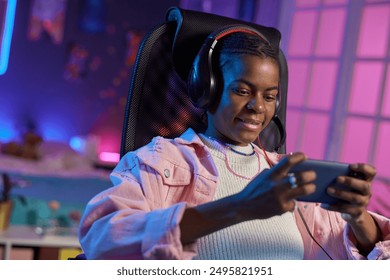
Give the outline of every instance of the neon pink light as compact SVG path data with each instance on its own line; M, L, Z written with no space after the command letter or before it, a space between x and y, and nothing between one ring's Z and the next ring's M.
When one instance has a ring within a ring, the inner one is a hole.
M384 176L390 178L390 170L389 165L390 161L389 159L390 151L390 147L388 143L390 138L390 122L384 122L380 125L379 129L378 140L376 147L375 156L375 165L377 169L377 172L379 176Z
M346 4L348 0L323 0L323 4L328 5L341 5Z
M99 155L99 159L104 162L119 162L120 158L120 154L119 153L107 152L101 152Z
M336 62L328 61L319 61L314 63L312 71L312 74L309 92L310 94L308 102L308 106L314 108L330 110L332 106L336 85L336 81L338 70L338 65Z
M305 117L304 122L304 126L302 138L302 146L303 150L309 157L319 159L324 159L326 145L327 141L329 121L330 116L327 114L312 113L308 113Z
M345 9L336 9L324 10L321 14L319 26L317 43L315 52L318 55L335 57L340 55L343 39L346 13Z
M379 62L359 62L355 64L352 84L350 100L349 109L352 112L367 114L371 115L375 115L377 111L378 100L382 81L383 77L384 67L383 63Z
M303 7L307 8L308 7L315 7L319 5L320 1L318 0L296 0L296 6L301 8Z
M286 128L287 132L286 145L286 149L288 153L297 151L300 149L299 144L300 137L299 132L300 132L299 128L301 123L302 118L302 114L303 113L295 111L289 110L287 112Z
M388 68L386 81L385 90L384 100L383 109L383 115L386 116L390 116L390 64L388 64L387 67Z
M306 87L309 69L309 64L307 61L297 60L290 60L289 63L289 72L288 95L288 99L287 106L303 106L305 103L305 97Z
M310 55L312 52L312 47L314 40L314 36L316 29L316 25L315 23L318 16L318 12L314 11L306 11L302 12L297 12L294 16L291 32L291 38L288 51L289 55Z
M347 162L353 163L362 162L369 162L369 148L372 140L371 138L373 134L373 121L362 118L349 118L346 123L344 136L342 136L343 141L342 150L341 160Z
M390 206L388 202L388 198L390 195L390 180L378 180L378 179L373 181L372 194L368 208L370 210L383 215L389 218L390 216Z
M361 23L360 34L358 42L357 55L364 57L386 57L388 49L387 46L388 36L389 32L388 28L390 21L390 7L387 3L383 5L377 5L374 7L368 7L363 10L363 14Z

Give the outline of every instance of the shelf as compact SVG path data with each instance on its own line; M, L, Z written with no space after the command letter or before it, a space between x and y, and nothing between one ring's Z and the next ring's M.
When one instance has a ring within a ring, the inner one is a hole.
M48 231L44 234L41 235L36 233L34 227L21 225L10 225L8 229L4 231L0 232L0 245L4 246L3 257L6 260L10 258L11 249L14 247L47 248L80 248L80 246L76 233L70 229L63 228L59 228L54 231Z

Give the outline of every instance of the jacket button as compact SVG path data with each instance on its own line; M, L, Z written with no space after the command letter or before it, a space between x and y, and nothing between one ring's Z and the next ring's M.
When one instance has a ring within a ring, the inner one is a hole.
M167 169L165 169L164 172L165 177L168 178L170 177L170 171Z

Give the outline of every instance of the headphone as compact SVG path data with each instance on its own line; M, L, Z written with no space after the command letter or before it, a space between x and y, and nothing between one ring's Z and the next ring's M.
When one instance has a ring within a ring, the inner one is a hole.
M217 30L209 35L206 39L194 60L188 76L187 87L189 96L193 104L197 107L205 109L216 103L215 102L218 95L218 87L216 74L214 70L215 64L214 52L220 40L225 37L233 33L244 33L257 36L262 40L266 42L266 44L271 45L267 38L257 30L251 27L244 25L230 25ZM275 113L278 111L280 104L280 94L277 95Z

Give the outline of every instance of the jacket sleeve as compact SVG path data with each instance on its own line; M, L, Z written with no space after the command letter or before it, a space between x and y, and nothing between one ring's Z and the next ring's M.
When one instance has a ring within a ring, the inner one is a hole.
M390 259L390 220L387 218L375 213L370 212L371 215L375 220L382 234L383 240L378 242L373 249L368 255L367 257L361 255L358 250L356 246L356 240L354 236L351 228L347 225L344 229L344 238L346 246L349 256L349 258L363 260L363 259L374 260L381 260Z
M390 259L390 220L380 215L369 212L375 220L382 233L383 240L378 242L368 256L364 256L360 254L356 246L356 240L351 228L338 212L330 211L321 208L319 203L313 203L297 202L297 206L295 212L296 221L304 242L305 250L305 259L333 259L337 260L344 259L356 259L360 260L367 259Z
M161 204L167 194L158 182L161 176L155 171L140 164L134 154L125 157L111 175L114 186L93 198L87 205L80 225L79 238L83 250L88 260L89 259L191 259L195 254L195 244L183 246L180 241L180 233L179 224L187 204L183 202L173 204L166 207Z

